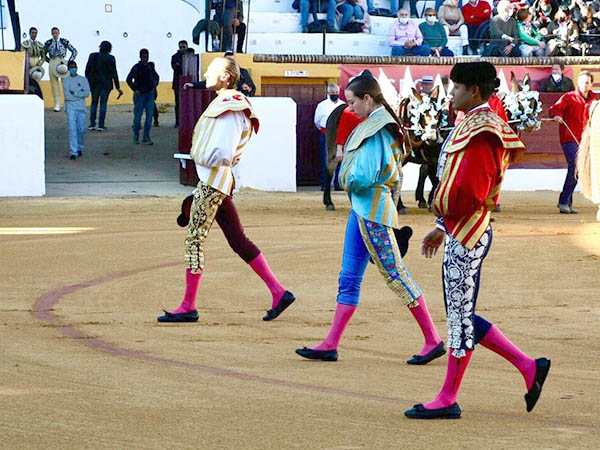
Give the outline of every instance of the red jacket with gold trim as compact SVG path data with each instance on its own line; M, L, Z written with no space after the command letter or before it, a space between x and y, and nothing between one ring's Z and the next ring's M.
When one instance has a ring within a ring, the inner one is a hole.
M467 114L464 119L457 127L445 149L447 156L439 185L436 191L433 205L436 215L443 218L447 232L469 249L473 249L489 225L491 212L496 206L505 172L509 165L518 161L526 149L523 144L507 123L488 107L484 107Z

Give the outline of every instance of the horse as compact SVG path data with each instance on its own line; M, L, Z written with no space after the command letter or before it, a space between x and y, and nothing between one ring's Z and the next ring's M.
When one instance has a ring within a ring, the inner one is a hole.
M409 137L411 150L404 163L413 163L421 165L421 170L415 196L420 208L430 207L437 186L439 182L437 175L437 163L442 145L451 130L449 126L450 116L449 97L439 99L440 89L437 85L430 94L420 94L416 89L412 88L412 94L404 99L399 96L395 108L397 115L404 124ZM433 185L426 203L424 196L424 187L427 176ZM405 207L399 198L399 212L407 213Z
M542 104L539 98L539 93L531 89L531 80L529 74L525 75L522 85L519 84L514 73L511 70L511 77L510 81L511 87L511 91L507 93L499 93L498 96L501 99L509 120L509 124L517 134L521 131L525 131L529 132L539 130L541 123L538 117L542 109Z

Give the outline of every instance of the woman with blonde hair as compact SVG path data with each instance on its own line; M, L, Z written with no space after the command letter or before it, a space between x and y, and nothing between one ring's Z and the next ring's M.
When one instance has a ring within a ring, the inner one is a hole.
M446 0L437 12L438 19L445 29L448 36L460 36L461 45L463 50L463 55L467 55L469 42L468 37L468 29L463 15L459 5L459 0Z

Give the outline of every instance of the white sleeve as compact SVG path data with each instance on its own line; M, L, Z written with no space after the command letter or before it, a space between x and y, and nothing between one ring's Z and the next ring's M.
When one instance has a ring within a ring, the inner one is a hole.
M323 106L322 102L317 105L316 111L315 109L314 123L316 127L320 130L322 128L320 124L323 114Z
M244 113L237 111L230 111L221 115L216 121L213 132L209 139L205 144L205 150L200 153L204 156L202 161L197 161L202 165L208 167L231 166L233 162L234 155L237 148L240 143L243 132L248 128L247 121Z

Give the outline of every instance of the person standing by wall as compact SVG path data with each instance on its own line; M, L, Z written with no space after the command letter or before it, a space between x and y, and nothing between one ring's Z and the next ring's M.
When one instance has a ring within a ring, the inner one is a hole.
M75 61L68 62L69 76L63 80L63 87L65 102L65 111L67 118L69 133L70 159L75 161L77 157L82 157L84 147L84 139L86 128L86 118L87 110L85 102L90 93L90 87L87 79L77 74L77 65Z
M108 98L113 86L119 91L119 98L123 93L120 87L115 58L111 55L112 45L109 41L102 41L98 52L93 53L89 56L85 71L85 75L89 82L92 94L92 99L90 111L90 123L89 130L106 131L105 122ZM96 127L96 118L98 103L100 103L100 108L98 122L98 127Z
M139 51L140 61L131 68L126 80L127 84L134 93L134 118L133 123L134 143L139 145L139 134L141 126L141 118L143 113L145 113L145 119L142 144L149 145L153 145L150 134L154 109L154 91L159 82L159 76L156 71L154 63L149 61L149 52L146 48Z
M549 116L559 123L559 138L568 166L567 174L557 206L561 214L574 214L579 212L572 207L573 201L573 193L577 184L575 173L576 157L583 130L588 121L586 105L596 99L596 95L591 90L593 75L587 71L581 71L577 79L577 89L561 96L549 110Z
M72 46L68 40L60 37L60 29L54 26L51 30L52 38L46 41L44 45L44 50L46 55L45 59L49 62L49 74L54 100L54 111L60 111L61 107L60 100L60 87L59 78L56 76L54 68L60 64L67 54L67 50L71 52L71 55L68 62L74 61L77 55L77 50Z
M181 40L178 44L179 50L171 57L171 66L173 70L173 77L172 88L174 92L175 102L175 123L174 127L177 128L179 125L179 80L182 75L183 63L183 55L189 52L188 43L186 40Z
M327 89L328 97L317 105L314 116L314 124L320 133L319 138L319 167L321 190L325 189L325 185L327 182L327 161L326 130L327 119L333 110L338 106L344 103L343 101L339 99L339 86L332 82Z
M551 75L540 83L540 91L545 92L567 92L575 90L575 87L572 79L567 77L564 75L565 67L564 63L556 63L558 64L553 64L551 69L552 71Z

